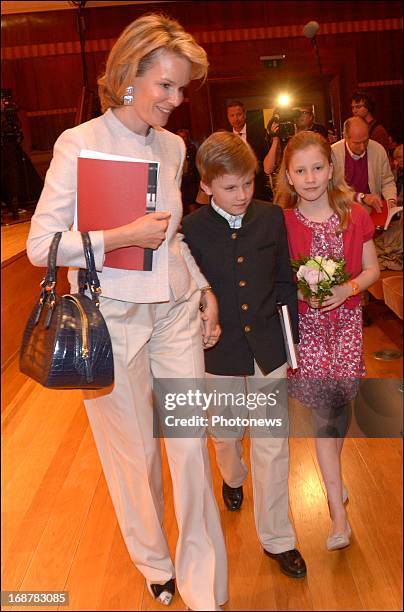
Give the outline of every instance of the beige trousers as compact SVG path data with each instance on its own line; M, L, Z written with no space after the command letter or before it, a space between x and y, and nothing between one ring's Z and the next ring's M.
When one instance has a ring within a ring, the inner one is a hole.
M288 437L272 437L270 433L257 437L251 431L250 450L254 505L254 514L257 533L260 542L265 550L276 554L295 548L296 542L295 533L288 514L288 488L289 454ZM232 487L238 487L242 485L248 473L248 469L243 459L242 439L245 427L241 427L231 433L232 437L220 437L220 430L216 428L211 431L218 467L225 482ZM207 373L207 384L214 384L215 379L223 379L223 385L228 381L234 393L246 394L259 391L263 386L268 391L271 378L275 389L277 380L286 378L287 364L264 376L255 362L254 377L220 377ZM277 416L281 416L284 422L287 423L288 409L287 400L277 408ZM245 409L232 408L232 416L245 414ZM261 416L259 408L256 416ZM226 436L230 435L228 430Z
M203 354L198 306L201 293L195 288L190 298L175 302L155 304L137 304L104 298L101 302L101 311L106 320L111 335L114 353L115 383L113 388L102 392L86 392L85 405L119 524L131 558L141 573L152 583L164 583L176 575L177 586L183 600L192 610L214 610L227 600L227 559L219 513L213 492L206 438L165 438L165 444L172 480L175 511L179 533L175 558L175 573L162 527L164 507L160 449L160 439L153 437L152 392L152 378L204 378Z

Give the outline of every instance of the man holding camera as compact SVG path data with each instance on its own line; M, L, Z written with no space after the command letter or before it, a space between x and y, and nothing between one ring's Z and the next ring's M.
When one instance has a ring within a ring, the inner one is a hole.
M284 148L287 142L295 133L306 130L317 132L327 139L328 135L326 128L320 124L314 123L314 117L312 105L308 104L295 108L275 109L272 118L267 127L267 132L270 143L269 147L269 151L263 161L264 171L267 175L271 188L274 194L276 187L276 180L283 154Z
M273 197L275 193L277 176L282 159L284 146L285 146L288 140L295 132L295 127L293 123L289 121L282 121L280 114L276 109L267 127L267 135L269 146L269 150L263 161L263 167L273 195Z
M322 125L314 122L314 115L312 105L308 104L306 105L302 105L296 110L297 112L295 122L296 128L296 132L305 131L307 130L316 132L320 134L327 139L328 137L328 132L326 128Z

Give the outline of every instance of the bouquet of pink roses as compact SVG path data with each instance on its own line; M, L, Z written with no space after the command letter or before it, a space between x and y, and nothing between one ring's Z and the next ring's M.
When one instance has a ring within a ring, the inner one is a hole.
M291 265L296 274L298 280L297 284L304 297L308 298L312 297L318 299L320 306L327 295L332 295L331 288L344 283L351 277L345 270L345 261L343 258L336 260L319 256L311 257L301 257L296 260L291 259Z

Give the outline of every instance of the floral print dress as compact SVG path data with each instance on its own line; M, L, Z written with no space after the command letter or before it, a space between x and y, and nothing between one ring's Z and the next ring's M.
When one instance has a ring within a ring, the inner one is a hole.
M306 406L316 409L337 409L353 399L357 391L360 377L364 376L362 314L361 305L348 309L342 304L332 311L324 312L320 309L309 308L305 314L299 314L299 369L295 372L289 371L289 384L290 394ZM342 234L336 234L339 223L338 217L334 212L326 221L319 223L308 220L296 207L294 211L300 223L312 229L313 237L310 252L310 257L319 256L336 259L344 257Z

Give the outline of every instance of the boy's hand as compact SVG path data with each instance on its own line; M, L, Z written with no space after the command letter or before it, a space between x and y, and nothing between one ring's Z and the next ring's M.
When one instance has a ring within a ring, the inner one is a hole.
M205 349L213 347L217 342L221 334L221 329L219 323L219 312L216 298L211 291L206 291L201 298L201 306L203 309L201 312L202 329L203 345Z
M221 334L221 330L220 325L216 325L210 335L208 330L205 326L207 322L203 319L202 315L203 337L203 348L206 349L213 347L217 343L219 339Z

